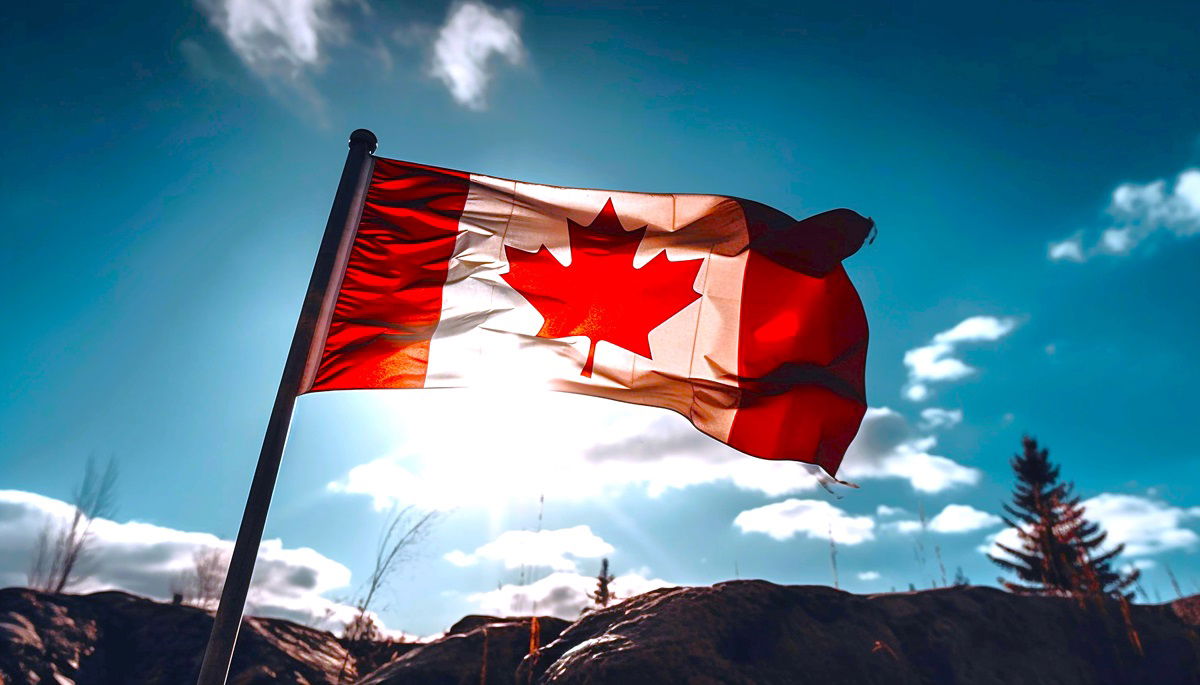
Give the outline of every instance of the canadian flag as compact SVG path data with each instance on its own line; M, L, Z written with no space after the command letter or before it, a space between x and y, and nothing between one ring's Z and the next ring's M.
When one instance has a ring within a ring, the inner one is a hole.
M860 247L873 223L849 210L834 210L800 221L758 203L716 195L635 193L538 185L376 157L370 185L343 273L335 274L336 302L327 329L317 331L320 358L301 389L306 392L367 388L540 387L666 408L684 415L702 432L756 457L812 462L834 475L865 413L864 376L868 329L861 303L840 262Z

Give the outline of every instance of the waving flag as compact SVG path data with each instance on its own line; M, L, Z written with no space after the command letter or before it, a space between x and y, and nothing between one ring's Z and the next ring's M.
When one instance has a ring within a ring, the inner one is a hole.
M813 462L834 474L866 410L863 378L868 332L862 305L840 262L860 247L872 222L848 210L833 210L799 222L762 204L715 195L635 193L545 186L378 158L343 273L333 276L337 295L326 329L320 330L301 391L380 388L539 387L672 409L711 436L756 457Z

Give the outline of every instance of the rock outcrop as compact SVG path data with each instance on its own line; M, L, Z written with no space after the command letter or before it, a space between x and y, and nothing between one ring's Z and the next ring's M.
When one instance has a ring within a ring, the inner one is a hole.
M468 616L457 623L440 639L418 647L403 655L363 679L360 685L388 685L411 684L432 685L515 685L528 682L516 679L517 667L530 650L530 618L500 618L485 616ZM553 641L569 624L566 620L550 617L539 617L539 631L542 643Z
M359 682L365 685L487 685L609 683L624 685L680 683L844 683L1097 684L1200 684L1200 595L1169 604L1128 606L1128 620L1120 604L1015 596L992 588L972 587L862 596L816 586L781 586L763 581L732 581L711 586L660 589L589 614L572 623L549 617L539 617L541 651L530 656L530 619L469 616L454 624L443 638L425 644L401 643L347 644L327 632L276 619L249 618L242 631L229 680L234 684ZM113 684L193 682L211 623L210 614L112 591L87 595L50 595L23 589L0 590L0 683Z
M993 588L973 587L861 596L817 586L781 586L762 581L734 581L710 586L656 590L585 617L570 626L534 660L528 658L519 669L518 681L556 684L613 683L871 683L898 685L909 683L1038 684L1090 683L1120 685L1200 682L1200 633L1169 605L1131 607L1132 634L1117 602L1081 604L1071 599L1015 596Z
M211 614L196 608L165 604L120 592L102 592L89 595L53 595L25 589L0 589L0 682L93 685L135 683L194 683L212 622ZM358 661L334 635L280 619L248 618L242 627L229 678L230 684L271 683L334 683L345 662L352 680Z

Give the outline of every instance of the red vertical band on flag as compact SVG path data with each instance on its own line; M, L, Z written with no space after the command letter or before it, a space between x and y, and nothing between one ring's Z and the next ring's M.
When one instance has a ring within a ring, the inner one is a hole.
M840 264L823 276L807 275L783 266L758 251L750 250L744 274L738 347L739 383L742 393L727 442L739 450L764 458L812 461L834 475L846 450L856 434L865 411L864 372L868 332L864 310L855 289Z
M470 182L469 174L377 157L358 230L338 296L330 328L312 391L364 388L419 388L424 386L431 338L439 321L444 287Z

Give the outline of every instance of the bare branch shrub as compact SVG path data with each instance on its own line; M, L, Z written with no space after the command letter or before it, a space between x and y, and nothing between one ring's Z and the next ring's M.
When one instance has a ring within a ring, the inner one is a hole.
M355 606L357 614L346 626L344 637L351 639L359 639L351 635L351 628L357 633L365 629L368 622L374 624L368 613L378 594L390 581L393 575L404 562L411 560L415 546L426 538L439 514L435 511L422 512L411 506L400 508L394 508L386 517L377 546L373 569L362 589Z
M118 471L116 461L110 458L101 472L94 459L89 456L82 481L73 492L72 503L74 510L70 521L49 520L39 535L28 575L29 586L47 592L59 593L88 576L82 564L87 557L92 540L91 527L96 518L112 518L116 510L115 500Z
M393 508L385 519L377 545L373 569L355 602L356 615L344 626L342 638L350 642L378 641L384 637L370 609L379 592L387 586L395 572L407 561L411 560L416 546L427 537L439 516L437 511L422 512L411 506ZM339 685L354 674L348 672L350 652L347 651L340 668L337 681Z
M343 632L344 639L351 641L379 641L382 637L382 632L378 624L373 616L368 614L358 613L345 626Z
M208 610L214 610L219 602L230 560L229 552L217 547L207 546L194 551L192 567L179 574L171 583L171 593L181 595L185 604Z

